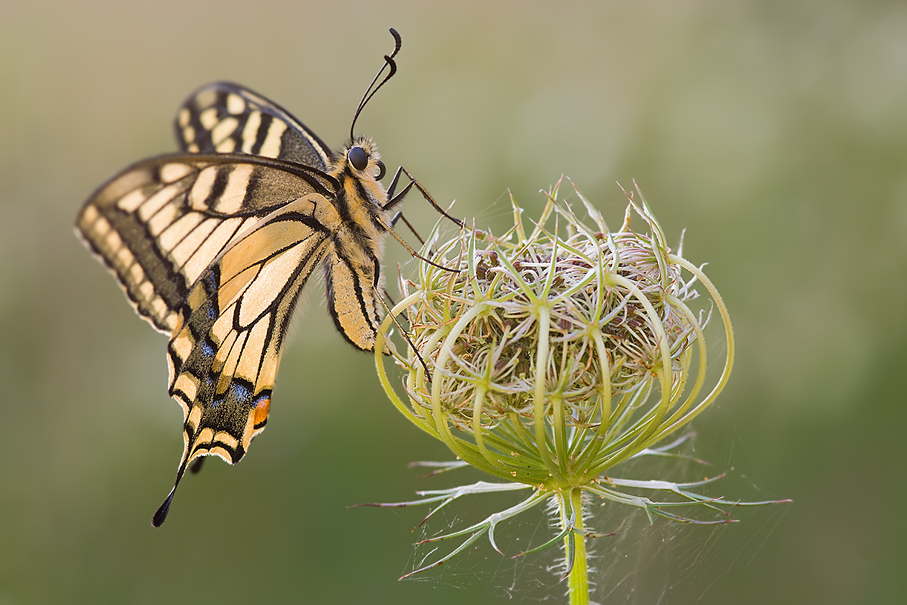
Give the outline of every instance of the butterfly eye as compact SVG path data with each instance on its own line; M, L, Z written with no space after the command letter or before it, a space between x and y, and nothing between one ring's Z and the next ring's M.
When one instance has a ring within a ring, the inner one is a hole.
M348 153L348 160L356 170L363 170L367 167L369 156L361 147L356 146L351 148Z
M385 165L380 160L377 162L378 166L378 173L376 179L380 181L385 175Z

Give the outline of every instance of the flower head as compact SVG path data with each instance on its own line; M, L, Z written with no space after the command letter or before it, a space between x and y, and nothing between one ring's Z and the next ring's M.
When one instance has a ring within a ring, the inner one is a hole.
M409 420L448 446L460 461L433 465L449 468L470 465L503 480L423 492L420 500L381 506L437 504L430 515L465 495L531 489L526 499L475 524L426 541L466 536L464 543L449 554L411 573L440 565L485 534L495 549L495 525L546 501L552 504L560 531L552 540L529 552L563 542L565 576L569 577L571 604L575 595L588 595L585 538L601 536L585 527L586 500L591 497L642 508L650 515L699 524L729 521L698 521L670 512L675 506L700 505L713 509L720 505L743 505L691 491L712 479L688 483L617 478L608 470L634 457L665 452L682 440L655 449L657 443L683 427L713 402L728 380L735 353L731 321L720 295L701 269L670 249L663 232L643 198L631 195L620 230L610 231L600 213L577 191L592 225L583 222L570 206L557 201L558 186L548 193L548 203L531 229L525 229L520 210L514 203L514 226L501 236L467 227L443 243L436 228L422 252L432 261L419 263L417 278L399 280L404 297L383 322L375 349L379 376L389 398ZM403 398L389 381L383 349L390 327L404 325L408 344L405 354L392 350L392 358L405 373ZM725 353L711 384L706 384L709 351ZM715 309L724 330L704 331ZM673 493L672 499L657 501L644 494L657 491Z
M554 489L589 484L608 468L635 455L681 427L712 402L727 380L733 353L731 327L719 295L699 269L670 250L661 229L644 202L630 201L622 227L611 233L600 214L578 193L594 225L585 225L569 207L556 202L556 187L539 221L527 231L515 206L515 226L501 237L469 228L443 244L432 240L434 262L455 272L422 262L417 282L401 281L405 299L393 312L405 316L412 347L396 361L406 372L407 401L400 409L418 425L445 442L460 459L499 477ZM700 398L707 365L703 330L710 314L694 312L687 304L698 296L696 281L701 283L722 316L729 345L722 375L710 393ZM639 233L630 227L635 213L648 229Z

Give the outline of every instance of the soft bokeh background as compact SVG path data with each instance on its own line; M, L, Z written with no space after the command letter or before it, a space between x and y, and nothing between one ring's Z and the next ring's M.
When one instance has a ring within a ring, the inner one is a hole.
M616 226L624 207L616 182L637 179L671 238L686 228L687 258L704 263L732 311L740 347L736 372L718 404L697 421L696 452L733 475L714 495L749 498L794 498L794 504L733 511L744 522L715 529L621 520L614 508L597 526L622 535L599 543L597 600L610 603L897 603L905 599L904 375L907 362L907 4L842 1L729 3L718 0L573 3L459 0L455 2L32 2L0 0L0 594L0 604L205 602L422 603L562 602L563 590L545 570L553 555L504 560L484 543L459 562L413 581L397 581L429 552L411 550L421 510L347 509L356 502L407 499L416 489L449 486L447 478L422 479L405 465L411 460L445 458L443 449L408 425L380 394L369 356L354 352L333 332L318 292L310 292L283 362L270 426L235 469L216 461L183 483L166 526L153 531L149 517L168 490L182 445L179 408L166 397L165 340L133 315L113 281L78 243L70 228L81 202L107 177L136 159L174 149L170 121L185 94L213 79L233 79L278 100L332 144L342 145L358 98L391 47L390 25L404 35L398 75L363 113L358 129L377 138L388 165L405 164L444 204L457 198L456 213L496 228L506 224L506 188L532 213L544 203L538 192L566 172ZM407 215L426 229L436 216L415 196L407 203ZM548 534L537 513L518 528L537 544ZM472 516L462 507L430 528ZM406 256L391 242L391 267Z

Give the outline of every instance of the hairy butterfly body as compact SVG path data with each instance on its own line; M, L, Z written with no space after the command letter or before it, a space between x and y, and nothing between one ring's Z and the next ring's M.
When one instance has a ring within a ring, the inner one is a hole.
M184 412L184 449L172 490L153 518L155 527L164 522L178 484L192 461L215 454L233 465L245 455L251 441L266 425L284 334L301 289L316 270L324 270L329 310L340 333L358 349L372 350L382 314L380 261L384 234L393 231L389 212L414 184L434 204L423 188L413 181L391 199L378 180L385 174L376 145L368 138L352 136L341 152L335 155L313 132L276 104L242 86L217 82L195 92L178 111L175 127L182 153L156 157L133 165L106 182L86 202L77 219L77 232L115 275L138 314L168 336L169 394L178 401ZM382 67L357 109L356 116L377 88L393 75L401 38L393 29L396 50L384 59L391 72L376 86Z

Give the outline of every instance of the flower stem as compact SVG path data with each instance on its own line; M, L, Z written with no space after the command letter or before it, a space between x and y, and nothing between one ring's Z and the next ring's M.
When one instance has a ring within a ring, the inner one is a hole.
M583 532L583 513L582 490L574 488L566 496L562 504L562 516L565 522L569 522L568 518L564 518L566 511L571 508L574 516L573 524L575 529L580 531L571 531L564 539L564 552L568 569L568 592L570 605L589 605L588 567L587 562L586 537ZM569 507L566 501L568 497L570 501Z

